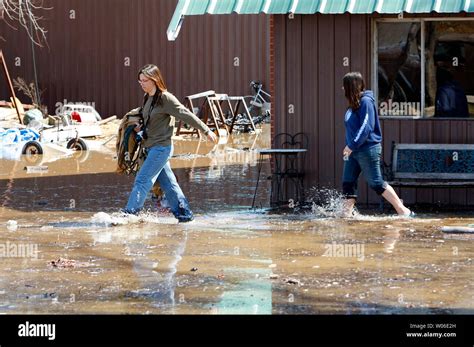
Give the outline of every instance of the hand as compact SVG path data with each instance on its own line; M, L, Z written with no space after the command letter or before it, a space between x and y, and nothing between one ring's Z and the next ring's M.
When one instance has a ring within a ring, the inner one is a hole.
M210 131L209 131L207 135L207 139L212 142L217 143L218 143L218 138L215 134L214 132Z
M346 145L343 151L343 157L345 158L349 158L350 154L351 156L352 150L347 146Z
M134 129L134 131L138 133L142 129L142 125L141 124L137 125Z

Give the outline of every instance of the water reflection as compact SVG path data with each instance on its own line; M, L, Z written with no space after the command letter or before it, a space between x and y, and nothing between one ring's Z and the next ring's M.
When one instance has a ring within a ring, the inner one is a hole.
M246 135L229 138L226 144L213 145L195 140L178 140L172 163L181 186L186 193L197 216L192 224L177 224L173 216L157 212L150 200L147 206L149 211L134 219L123 219L117 212L125 202L132 184L132 178L115 174L115 160L110 153L91 151L86 160L70 157L48 163L48 172L27 173L21 161L2 161L0 181L0 246L19 242L37 245L38 259L3 256L0 268L0 311L10 313L147 313L234 314L353 313L362 314L383 313L473 313L473 235L445 235L440 230L443 225L468 225L474 223L472 217L423 216L414 220L365 213L353 219L335 218L338 208L337 193L319 192L334 199L315 206L313 210L298 214L270 214L263 210L249 211L256 180L256 162L255 149L269 146L269 136ZM75 260L75 267L54 269L49 263L58 258ZM269 182L263 181L257 198L265 205L269 200ZM262 177L270 172L268 162L263 168Z

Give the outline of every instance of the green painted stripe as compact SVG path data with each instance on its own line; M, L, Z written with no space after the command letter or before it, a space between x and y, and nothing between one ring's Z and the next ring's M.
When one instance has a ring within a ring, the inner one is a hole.
M234 0L219 0L215 2L216 4L214 9L212 13L210 14L229 14L233 12L236 5L236 1Z
M183 15L202 15L207 13L216 14L229 14L236 11L242 14L256 14L267 10L267 13L274 14L285 14L290 12L295 7L295 14L312 14L316 13L331 14L341 14L347 12L358 14L370 14L380 9L380 13L386 13L388 14L399 13L406 10L408 6L411 2L410 13L426 13L437 10L441 13L458 13L463 11L474 12L474 0L441 0L439 8L436 8L437 0L354 0L271 0L268 7L266 0L219 0L215 1L209 0L189 0L189 6ZM186 0L180 0L178 4L175 12L182 9Z
M458 13L462 11L464 6L465 2L464 0L450 0L448 1L441 1L440 12L445 13Z
M330 1L328 0L325 7L324 8L320 7L320 9L321 13L326 14L340 14L344 13L348 10L349 4L350 1L346 0L332 0Z
M433 1L414 1L410 13L429 13L434 10L435 2Z
M465 4L463 8L464 11L470 13L474 12L474 0L468 1L470 0L466 0Z
M201 0L197 1L193 0L189 0L189 6L184 14L187 15L202 15L207 13L207 9L209 6L211 1L209 0ZM180 2L183 1L187 1L185 0L180 0Z
M174 41L177 36L178 33L176 32L178 29L179 24L181 17L181 13L185 4L185 0L180 0L178 3L174 13L167 30L167 36L169 41Z
M406 6L406 1L410 1L408 0L384 0L381 9L379 13L385 13L390 14L399 13L405 10Z
M272 0L267 13L278 14L285 14L289 13L292 7L293 1L291 0Z
M377 4L377 0L366 0L362 2L360 1L356 1L355 4L354 8L351 12L351 13L356 14L369 14L375 12L375 11Z
M264 0L244 0L242 4L242 6L239 13L242 14L258 14L263 11ZM237 3L236 6L237 8Z
M395 14L407 11L410 13L429 13L433 11L441 13L458 13L463 12L474 13L474 0L363 0L271 0L269 3L268 0L179 0L174 14L172 18L167 32L169 38L175 36L180 21L181 15L203 15L208 13L213 14L229 14L235 12L242 14L256 14L264 12L271 14L286 14L293 10L295 14L312 14L316 13L329 14L342 14L348 12L355 14L368 14L376 12L383 14Z
M295 13L298 14L313 14L320 10L319 9L322 1L323 0L300 0L296 8Z

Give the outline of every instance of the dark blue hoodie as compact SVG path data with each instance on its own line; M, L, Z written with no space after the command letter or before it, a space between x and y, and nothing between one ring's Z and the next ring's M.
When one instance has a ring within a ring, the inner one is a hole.
M372 91L367 90L363 92L360 103L360 107L356 110L348 109L345 115L345 124L346 130L345 137L346 145L353 151L367 149L382 142L382 135L374 97Z

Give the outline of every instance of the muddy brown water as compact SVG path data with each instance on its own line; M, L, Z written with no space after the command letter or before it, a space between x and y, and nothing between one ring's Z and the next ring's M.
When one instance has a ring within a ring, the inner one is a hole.
M175 141L175 158L171 161L177 177L197 216L192 224L178 224L170 214L157 213L151 201L147 202L148 213L138 220L126 220L126 225L110 226L102 217L113 215L125 204L132 182L130 178L116 175L113 153L91 151L86 158L66 158L41 164L48 166L47 172L29 173L24 169L28 162L0 160L0 313L12 314L27 313L234 314L311 314L474 313L473 263L474 252L472 235L447 235L439 230L444 225L474 225L474 215L420 215L414 220L401 219L390 215L366 214L351 220L311 213L287 214L268 213L265 209L250 210L257 174L255 149L269 147L269 136L261 135L235 135L227 143L215 146L194 140ZM257 199L259 204L268 205L270 187L267 180L262 180ZM73 260L64 267L51 265L59 258ZM263 167L262 177L269 174L270 167L267 162Z

